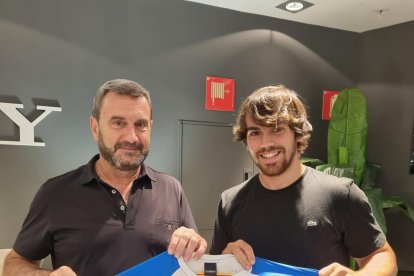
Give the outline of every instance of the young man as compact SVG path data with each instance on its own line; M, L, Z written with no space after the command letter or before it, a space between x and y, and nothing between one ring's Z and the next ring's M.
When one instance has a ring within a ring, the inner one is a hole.
M75 170L49 180L40 189L33 200L29 213L17 238L13 250L6 259L4 275L113 275L152 257L166 250L177 257L183 256L188 261L193 254L195 259L200 258L206 248L206 241L193 230L196 226L187 201L180 184L176 179L166 174L155 171L143 163L149 152L152 123L152 109L149 93L137 83L129 80L117 79L105 83L98 91L94 100L90 125L93 137L98 145L100 154L93 157L89 163ZM51 254L54 272L39 269L38 261Z
M255 261L255 255L266 259L297 266L320 269L319 275L395 275L397 270L395 255L372 214L368 201L363 192L349 179L336 177L322 173L301 164L300 157L307 147L312 127L307 118L306 110L296 93L281 85L261 88L253 93L243 102L233 130L235 140L243 142L260 170L259 174L241 184L222 193L210 254L233 253L247 270ZM357 273L348 268L350 256L355 257L360 268Z

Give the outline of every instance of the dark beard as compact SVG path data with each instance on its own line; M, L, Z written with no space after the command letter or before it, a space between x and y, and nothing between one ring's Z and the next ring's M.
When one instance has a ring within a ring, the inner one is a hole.
M290 156L285 156L285 158L278 163L269 164L265 165L258 163L260 162L255 162L256 164L259 168L262 173L267 176L278 176L284 173L291 165L293 161L295 153L293 150ZM266 151L278 150L282 151L278 154L286 154L286 149L281 147L271 147L256 154L257 156ZM255 157L258 159L259 161L259 157Z

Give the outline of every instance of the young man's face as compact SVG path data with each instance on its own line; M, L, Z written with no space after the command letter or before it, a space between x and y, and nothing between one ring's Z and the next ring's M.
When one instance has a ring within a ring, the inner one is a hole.
M145 97L136 98L125 95L119 95L110 91L103 99L101 108L99 122L91 116L91 127L94 138L98 143L101 156L109 163L118 170L126 171L138 169L149 153L151 127L152 126L150 105Z
M294 131L286 125L281 125L276 129L260 125L255 122L249 114L246 118L247 134L246 141L248 149L253 160L260 169L263 174L267 176L278 176L282 174L290 167L296 156L298 156L297 145L297 140Z

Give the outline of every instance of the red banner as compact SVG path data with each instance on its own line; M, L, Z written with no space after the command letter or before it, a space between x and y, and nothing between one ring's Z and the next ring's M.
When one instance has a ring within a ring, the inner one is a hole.
M205 108L208 110L230 111L234 111L234 96L235 80L233 79L216 77L210 76L206 76L206 87Z
M325 120L330 120L331 116L332 109L335 102L336 98L340 92L340 91L323 90L323 98L322 115L322 119Z

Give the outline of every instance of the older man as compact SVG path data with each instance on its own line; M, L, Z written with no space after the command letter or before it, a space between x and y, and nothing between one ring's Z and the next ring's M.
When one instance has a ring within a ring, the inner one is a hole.
M152 109L149 93L137 83L129 80L117 79L105 83L97 92L94 101L90 124L93 137L98 145L100 154L93 157L87 164L65 174L48 180L36 194L22 228L15 242L13 250L5 261L5 275L113 275L154 256L167 249L170 254L187 259L201 257L206 248L206 241L194 231L196 226L187 201L179 182L171 176L158 172L143 163L150 150L150 137L152 125ZM39 268L38 261L51 254L54 272Z

